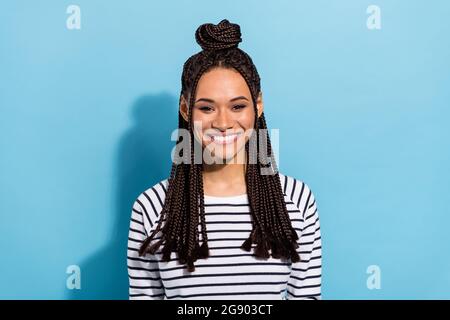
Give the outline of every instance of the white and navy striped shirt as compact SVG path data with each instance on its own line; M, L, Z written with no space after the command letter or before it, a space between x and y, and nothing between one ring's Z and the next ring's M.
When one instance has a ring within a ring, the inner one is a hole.
M154 255L147 254L141 258L137 253L142 242L156 227L168 187L168 179L162 181L140 194L133 204L129 231L128 250L129 299L234 299L238 300L255 299L275 300L286 299L321 299L321 239L319 218L315 198L308 185L302 181L279 173L286 205L294 228L299 236L297 252L300 256L300 261L295 263L285 262L271 257L266 260L256 259L253 253L254 249L249 253L239 248L248 237L252 229L250 210L247 195L223 197L204 196L205 216L210 254L207 259L198 259L195 263L195 272L189 273L186 266L178 263L176 253L172 252L170 261L162 262L161 246ZM155 238L160 238L160 231Z

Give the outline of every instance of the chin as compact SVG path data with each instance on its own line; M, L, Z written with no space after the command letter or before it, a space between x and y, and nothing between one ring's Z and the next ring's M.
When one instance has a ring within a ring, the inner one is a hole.
M211 160L207 161L208 164L212 161L215 163L224 164L228 162L237 163L237 159L235 159L241 152L245 152L245 143L246 143L245 139L240 139L233 145L229 145L225 146L216 144L214 142L208 141L203 140L204 144L203 145L203 150L208 149L208 152L206 152L209 156Z
M215 162L216 163L223 163L223 164L227 163L238 164L237 156L241 150L236 151L238 152L233 152L223 153L225 152L217 153L213 153L212 159L213 158Z

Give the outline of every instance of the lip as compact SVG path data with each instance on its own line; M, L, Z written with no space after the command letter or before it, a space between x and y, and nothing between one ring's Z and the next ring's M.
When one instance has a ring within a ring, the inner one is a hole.
M222 135L216 134L218 135L213 134L209 134L207 135L211 142L222 145L230 144L235 142L239 139L238 138L243 134L239 132L239 133L228 134L226 135Z

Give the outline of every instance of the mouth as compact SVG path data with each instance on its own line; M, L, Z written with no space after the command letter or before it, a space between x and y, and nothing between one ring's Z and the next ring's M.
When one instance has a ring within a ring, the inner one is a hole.
M208 134L207 136L210 140L212 142L222 145L230 144L236 142L238 139L242 134L243 133L233 133L235 134L222 135Z

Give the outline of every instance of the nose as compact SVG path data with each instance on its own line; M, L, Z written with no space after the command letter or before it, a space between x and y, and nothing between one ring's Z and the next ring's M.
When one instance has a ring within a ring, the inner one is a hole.
M234 127L234 120L228 114L226 110L220 110L212 123L212 127L221 131L225 131Z

